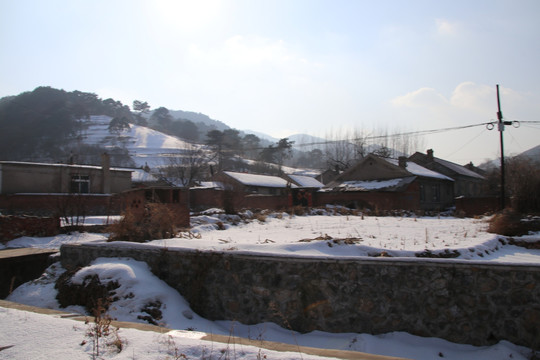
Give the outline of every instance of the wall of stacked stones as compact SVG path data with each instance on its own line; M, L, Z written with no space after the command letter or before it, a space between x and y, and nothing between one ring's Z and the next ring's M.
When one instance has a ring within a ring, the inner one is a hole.
M60 219L57 217L42 217L26 216L4 215L0 215L0 244L5 243L16 238L24 236L53 236L59 233L60 227Z
M400 260L389 258L341 259L299 258L263 256L243 254L148 248L141 244L112 243L105 245L80 244L64 245L61 250L62 264L68 268L84 266L99 257L128 257L147 262L153 273L179 291L197 313L209 319L235 320L245 324L253 324L270 321L301 332L317 330L332 332L349 332L378 334L396 331L403 331L422 336L443 338L454 342L478 345L489 345L504 340L533 348L540 347L540 266L502 265L440 259Z

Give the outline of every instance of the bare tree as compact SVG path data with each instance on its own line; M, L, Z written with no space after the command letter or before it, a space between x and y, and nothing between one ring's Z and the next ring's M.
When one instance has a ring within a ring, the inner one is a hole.
M347 169L352 166L356 159L356 148L352 138L345 132L341 130L337 132L332 131L326 135L327 142L326 142L324 151L327 163L329 168L336 169L340 171Z
M159 173L161 177L178 186L188 187L194 184L197 180L201 180L206 175L206 164L208 163L208 159L203 150L194 145L190 145L179 154L175 156L168 157L165 165L159 168Z

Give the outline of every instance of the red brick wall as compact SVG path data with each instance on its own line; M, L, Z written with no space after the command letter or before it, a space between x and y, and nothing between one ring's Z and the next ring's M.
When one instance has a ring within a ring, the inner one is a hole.
M7 216L0 216L0 242L5 243L13 239L23 236L53 236L59 233L60 225L60 221L58 217L41 217L13 216L9 215Z
M15 195L0 195L0 212L7 214L24 214L42 216L99 215L106 215L119 214L121 209L121 203L119 197L112 195L64 195L32 194L17 194Z
M496 197L469 198L466 197L460 197L455 199L456 208L456 212L461 212L470 217L477 215L482 215L488 213L493 213L500 210L500 198Z
M314 192L312 195L312 207L323 206L328 204L348 206L354 206L358 208L367 208L381 210L393 210L397 209L416 210L420 209L420 202L419 198L418 187L413 184L404 192ZM191 208L195 210L200 210L214 207L223 208L226 196L230 196L229 200L236 211L246 208L251 209L285 209L291 206L288 196L246 195L237 191L233 193L220 190L210 189L192 189L190 192Z
M273 210L286 209L289 203L287 195L278 196L260 195L248 195L246 196L237 196L235 203L236 204L235 209L239 210L243 208L252 209L269 209Z
M190 208L196 211L211 208L219 208L232 207L232 210L237 211L244 209L274 209L272 210L284 209L288 207L288 197L285 195L275 195L277 196L267 195L248 194L241 192L237 192L212 189L190 189Z
M206 209L211 208L223 208L223 201L224 191L222 190L213 189L205 188L206 189L198 188L200 189L195 188L190 190L190 206L192 210L197 211Z
M313 206L323 206L327 204L338 205L360 208L368 208L374 210L394 210L398 209L411 210L416 210L420 209L419 197L407 192L404 193L390 192L320 192L314 194Z

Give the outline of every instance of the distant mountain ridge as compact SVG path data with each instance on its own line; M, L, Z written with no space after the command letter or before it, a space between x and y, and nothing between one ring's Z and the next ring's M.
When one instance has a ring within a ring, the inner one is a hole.
M176 110L169 110L170 115L174 118L179 119L189 120L195 123L199 122L204 124L210 127L214 127L218 130L222 131L231 128L221 121L212 119L207 115L200 113L190 111Z

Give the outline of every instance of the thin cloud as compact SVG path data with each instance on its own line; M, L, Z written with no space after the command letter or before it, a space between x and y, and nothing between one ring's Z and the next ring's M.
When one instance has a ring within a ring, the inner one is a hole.
M448 104L448 100L442 95L432 88L425 87L414 91L401 96L399 96L391 100L392 105L398 107L421 108L430 108L443 106Z
M452 106L459 108L477 112L492 112L496 103L495 90L494 86L489 86L472 82L463 82L455 88L450 99Z
M458 34L459 30L459 24L454 22L450 22L449 20L439 18L435 20L436 24L437 32L438 35L447 36L453 36Z

